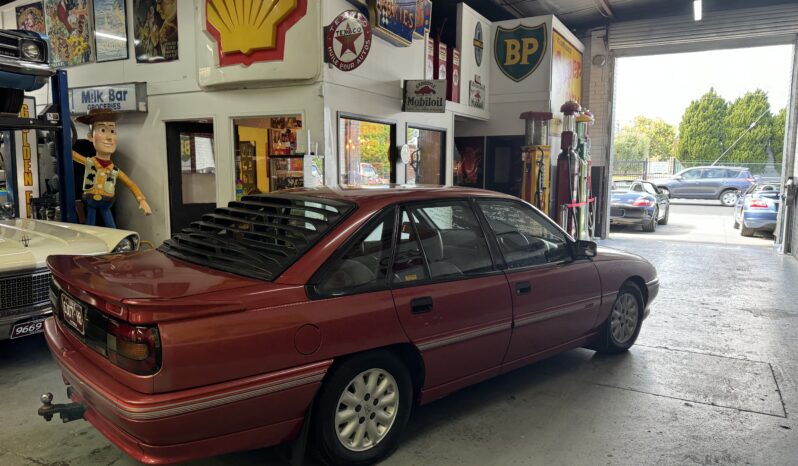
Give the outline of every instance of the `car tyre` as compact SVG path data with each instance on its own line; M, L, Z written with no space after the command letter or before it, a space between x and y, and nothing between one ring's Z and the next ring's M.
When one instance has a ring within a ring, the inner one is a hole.
M20 89L0 88L0 113L11 114L18 114L22 107L24 96L24 91Z
M740 228L740 224L735 219L733 226L734 229L738 229Z
M652 217L649 222L643 224L641 229L645 232L654 232L656 231L656 227L658 223L658 209L655 209L655 211Z
M740 232L741 236L746 237L753 237L756 230L751 228L747 228L743 223L741 226Z
M667 225L669 220L669 205L666 209L665 216L664 214L663 218L658 221L659 225Z
M318 397L314 410L314 438L321 461L331 465L363 465L375 463L391 454L398 446L401 434L409 418L413 403L413 390L411 376L403 362L390 351L377 351L352 357L333 369L326 380Z
M737 189L727 189L722 192L719 197L720 202L727 207L732 207L736 205L738 197L740 193Z
M645 306L641 292L637 285L626 281L621 287L614 303L612 309L603 326L599 343L595 348L597 352L608 354L615 354L627 351L635 342L641 330Z

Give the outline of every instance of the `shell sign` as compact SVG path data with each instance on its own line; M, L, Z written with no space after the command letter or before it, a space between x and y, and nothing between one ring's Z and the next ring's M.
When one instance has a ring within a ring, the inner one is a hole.
M255 62L282 60L284 56L286 32L307 14L307 0L206 0L206 29L216 41L219 52L219 66L227 66L237 64L248 66Z

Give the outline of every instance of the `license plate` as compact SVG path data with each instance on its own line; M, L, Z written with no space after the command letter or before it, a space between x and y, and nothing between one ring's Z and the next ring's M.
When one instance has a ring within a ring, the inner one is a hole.
M66 322L83 336L85 332L85 310L82 305L73 299L63 293L61 296L61 308L63 317Z
M10 334L10 339L20 338L23 337L43 332L44 328L44 323L45 319L39 319L41 320L30 321L18 323L14 324L11 329Z

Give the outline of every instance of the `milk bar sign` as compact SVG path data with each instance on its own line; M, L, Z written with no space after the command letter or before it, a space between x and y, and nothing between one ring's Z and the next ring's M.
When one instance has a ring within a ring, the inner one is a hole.
M127 83L113 85L76 88L70 88L70 110L73 115L87 114L91 109L107 109L119 112L147 112L147 98L146 83Z
M446 109L446 104L447 84L445 80L409 80L405 82L404 92L403 111L410 112L444 113Z

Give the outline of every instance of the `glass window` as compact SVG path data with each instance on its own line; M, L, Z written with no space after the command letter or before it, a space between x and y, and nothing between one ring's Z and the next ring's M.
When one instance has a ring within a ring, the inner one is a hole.
M630 191L637 192L643 192L643 188L641 184L640 183L636 183L634 184L633 184L630 190Z
M313 187L323 185L323 173L313 162L309 170L305 169L306 158L297 154L298 142L302 137L303 122L301 115L297 115L237 118L234 119L236 200L240 200L243 196L268 192L293 187Z
M426 265L419 241L419 236L414 224L410 220L407 210L403 209L396 252L393 267L393 281L396 283L403 283L424 280L428 277Z
M704 169L703 171L702 178L709 178L713 179L724 178L728 177L728 171L725 169L710 168L712 169Z
M385 185L390 184L391 174L391 162L390 153L393 142L392 131L392 125L345 118L339 118L339 136L340 152L343 156L340 174L340 182L344 184Z
M216 203L216 190L214 144L213 135L204 133L179 132L182 186L182 204L207 204Z
M374 227L363 234L361 238L352 246L350 250L333 265L320 281L318 289L321 294L328 295L336 295L361 290L370 289L385 283L390 260L394 219L394 211L392 210Z
M683 172L682 172L681 176L685 179L697 179L701 177L701 169L690 169L692 170L687 170Z
M646 192L653 195L659 194L655 186L650 183L642 183L642 185Z
M407 143L410 148L410 161L406 166L406 183L411 185L418 184L444 184L442 167L445 151L445 132L409 127L407 137Z
M493 264L483 233L477 219L467 202L458 202L453 204L413 208L413 219L428 263L430 274L433 278L477 274L492 270Z
M495 200L479 200L478 204L484 213L492 230L496 236L502 253L509 268L517 268L559 262L571 259L568 243L565 235L553 225L530 207L513 201Z

